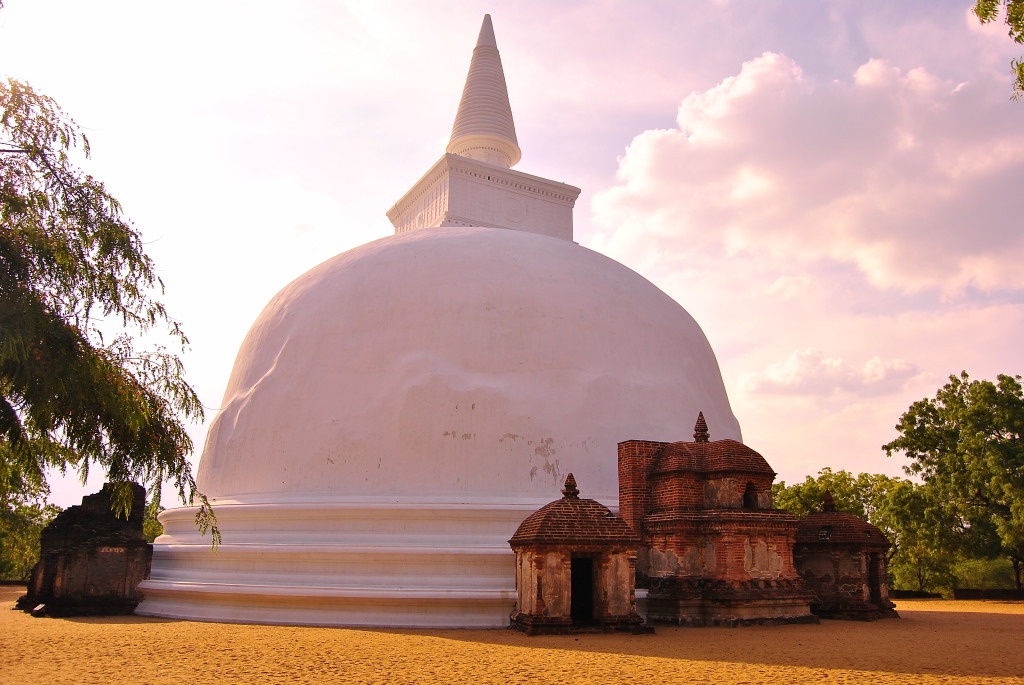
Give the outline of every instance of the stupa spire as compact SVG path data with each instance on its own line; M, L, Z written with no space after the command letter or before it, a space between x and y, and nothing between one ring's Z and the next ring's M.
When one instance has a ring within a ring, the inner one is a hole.
M497 49L497 45L494 33L491 19L489 14L486 14L483 21L476 46L487 45L491 46Z
M509 169L521 159L521 152L518 144L502 66L494 35L491 19L489 13L484 18L473 55L448 146L447 152Z
M518 145L504 77L490 16L485 15L480 31L446 153L387 213L396 233L440 227L484 227L517 230L573 241L572 209L580 193L580 188L510 169L522 157Z

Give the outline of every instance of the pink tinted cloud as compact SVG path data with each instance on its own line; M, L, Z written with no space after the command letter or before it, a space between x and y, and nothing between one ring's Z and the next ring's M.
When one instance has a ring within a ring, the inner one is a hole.
M728 255L748 249L804 262L832 260L854 264L874 286L907 292L938 291L955 296L970 287L988 291L1024 288L1024 272L1017 267L1024 255L1024 234L1017 205L1024 168L1024 130L1019 127L1019 112L1008 108L1000 84L948 83L919 67L904 72L877 58L859 67L848 82L813 83L804 78L800 66L784 55L765 53L713 88L686 96L679 108L676 129L646 131L635 138L620 161L617 185L596 195L593 205L599 244L632 253L643 253L653 235L662 251L719 250Z
M761 393L803 395L828 395L838 393L851 393L862 395L885 394L901 387L920 370L915 365L901 359L884 360L876 356L866 361L863 365L855 366L840 358L827 357L821 350L809 348L793 352L784 360L770 364L765 370L749 374L744 380L745 390L751 393Z
M768 51L714 86L682 98L675 127L648 130L636 135L620 159L616 181L593 200L594 247L648 275L694 315L715 348L746 442L764 453L785 478L795 478L827 466L898 474L901 464L884 458L879 446L894 437L893 426L911 402L934 393L950 374L966 368L976 378L1021 371L1017 342L1024 335L1023 274L1018 267L1024 248L1018 204L1024 169L1024 133L1018 125L1021 110L1007 101L1007 83L978 76L962 83L942 78L938 68L898 68L883 59L867 60L841 80L825 81L811 77L791 58Z

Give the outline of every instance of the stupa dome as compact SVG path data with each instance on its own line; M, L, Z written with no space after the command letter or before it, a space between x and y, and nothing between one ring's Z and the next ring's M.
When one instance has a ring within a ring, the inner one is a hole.
M572 209L581 189L509 168L520 156L490 17L485 17L448 152L387 212L397 233L336 256L296 279L271 301L254 324L238 353L221 408L209 431L196 482L213 503L224 542L216 553L196 530L194 507L162 512L164 533L155 543L152 576L141 584L140 614L210 620L362 626L506 627L515 601L515 561L507 542L524 518L549 501L570 470L586 480L589 493L604 506L618 506L617 443L642 435L664 440L678 433L678 423L703 409L722 437L740 439L713 352L699 326L676 302L629 268L572 242Z
M354 496L408 496L477 501L498 498L547 502L571 470L584 477L595 498L613 504L617 501L616 443L639 435L669 438L682 419L703 410L722 434L739 437L712 350L698 325L677 303L635 272L600 254L564 240L513 230L486 228L440 228L386 237L336 256L295 280L268 304L243 343L200 464L199 490L216 499L311 495Z

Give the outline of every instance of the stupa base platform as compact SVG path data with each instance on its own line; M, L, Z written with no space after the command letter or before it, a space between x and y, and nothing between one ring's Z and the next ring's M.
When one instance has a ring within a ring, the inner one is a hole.
M138 586L145 598L135 612L140 615L219 622L368 627L448 628L506 628L515 604L515 557L507 542L523 519L539 506L536 502L350 501L299 500L279 501L263 500L215 502L215 511L224 542L215 551L194 526L195 507L169 510L159 515L166 533L155 541L151 577Z
M136 612L141 615L215 622L362 627L454 628L503 628L508 626L508 615L516 597L514 591L454 591L443 588L357 588L321 586L267 586L147 581L144 588L146 599Z

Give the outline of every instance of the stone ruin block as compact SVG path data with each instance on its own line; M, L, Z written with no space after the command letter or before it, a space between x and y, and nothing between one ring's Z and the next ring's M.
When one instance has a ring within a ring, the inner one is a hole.
M42 532L40 560L33 569L27 594L18 600L17 607L37 615L62 616L131 614L141 599L137 585L149 577L153 548L146 540L143 531L146 491L142 486L132 483L132 509L127 519L117 517L111 508L113 485L107 482L99 493L84 497L81 505L73 506L60 513Z

